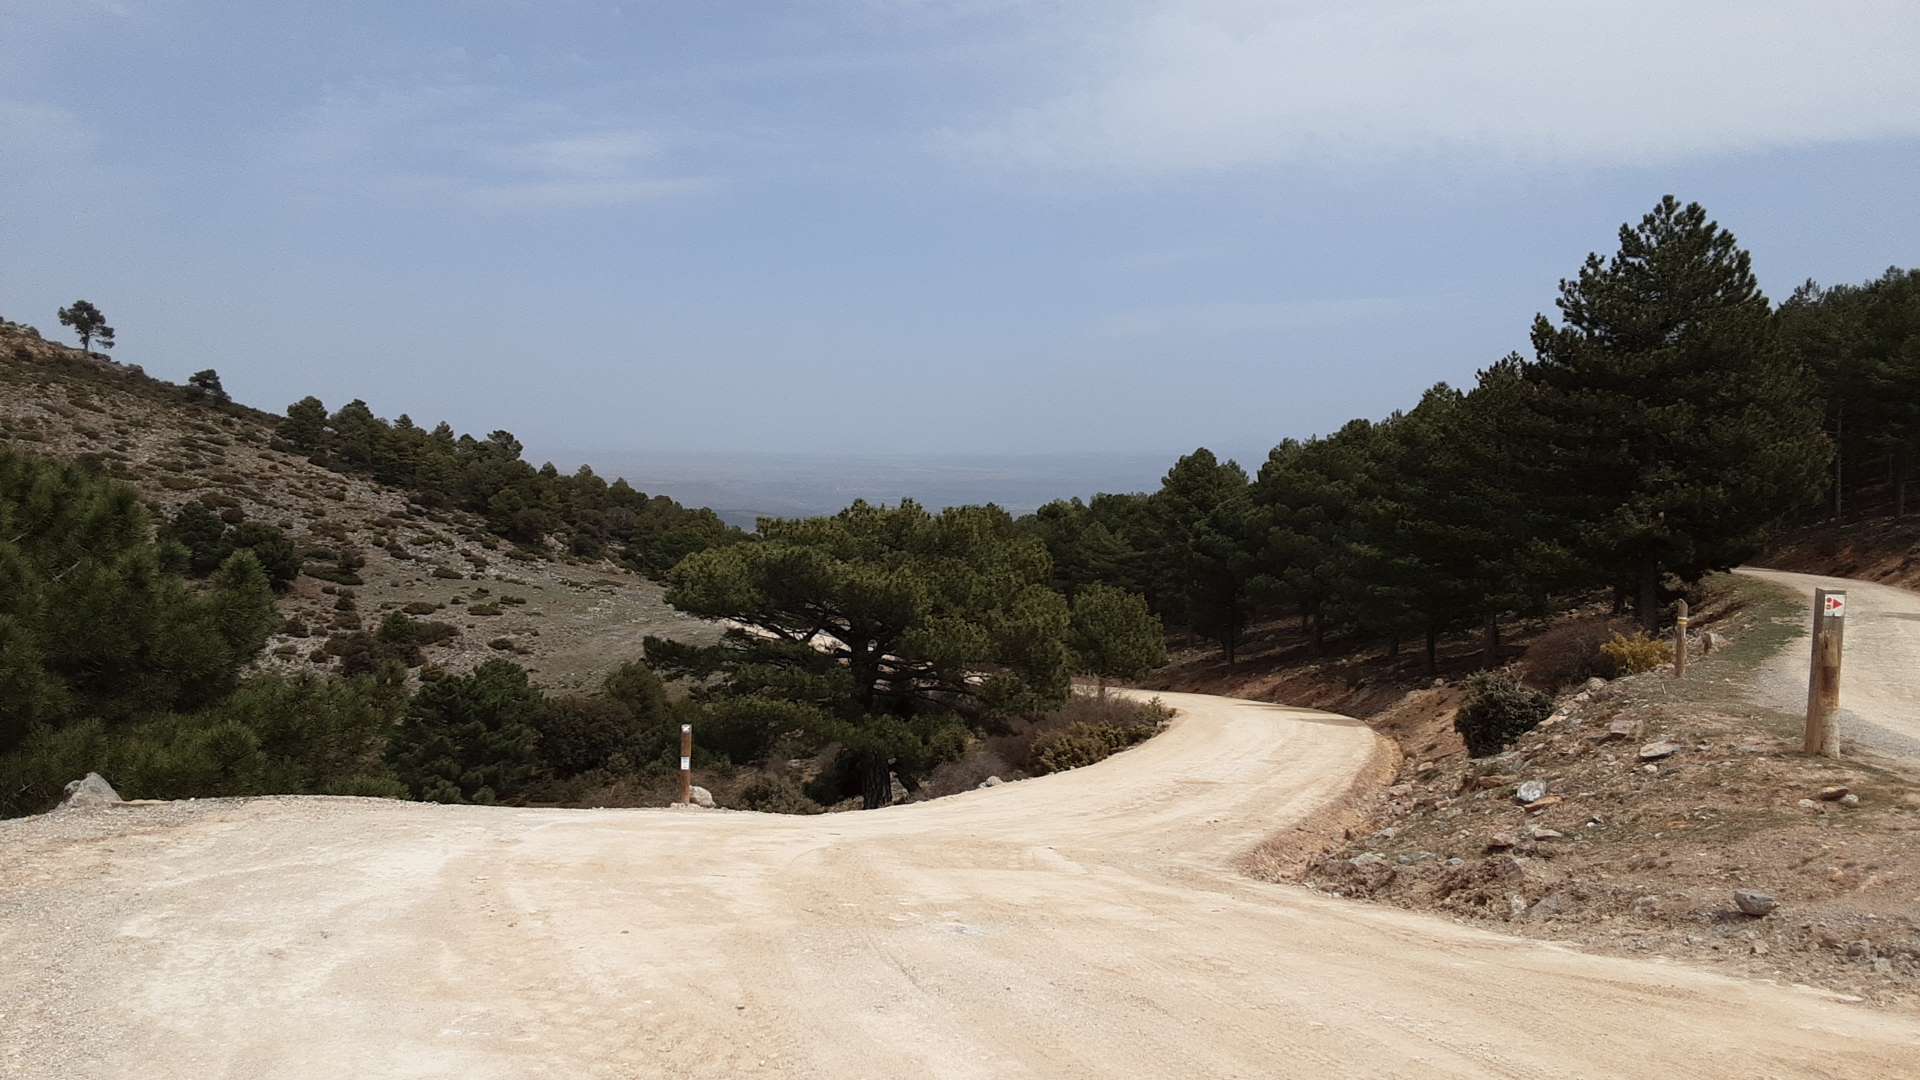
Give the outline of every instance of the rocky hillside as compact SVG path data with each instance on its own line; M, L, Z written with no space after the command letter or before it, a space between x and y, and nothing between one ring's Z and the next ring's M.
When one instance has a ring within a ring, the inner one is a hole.
M590 685L621 661L637 658L644 635L709 638L713 628L678 615L663 602L661 586L609 561L572 559L555 550L535 553L492 536L473 515L421 505L400 490L328 469L273 446L274 416L149 378L137 367L85 356L15 324L0 324L0 442L47 456L89 460L135 487L161 518L189 502L202 502L230 522L251 521L280 526L300 545L304 571L280 604L287 624L268 646L265 663L290 670L336 668L345 635L375 628L386 613L398 610L447 627L424 649L426 662L453 671L469 669L489 656L508 655L530 669L542 684L557 689Z
M1894 761L1813 759L1798 752L1800 717L1774 711L1753 694L1753 672L1801 631L1802 604L1757 581L1724 581L1702 616L1721 648L1696 654L1684 682L1663 669L1609 682L1596 679L1560 700L1552 715L1497 756L1470 759L1448 731L1457 692L1446 685L1418 691L1375 721L1397 737L1405 755L1400 771L1352 826L1347 843L1311 862L1303 877L1317 889L1499 925L1509 931L1613 950L1727 964L1760 976L1825 985L1884 1002L1920 997L1920 924L1912 900L1920 891L1920 779Z

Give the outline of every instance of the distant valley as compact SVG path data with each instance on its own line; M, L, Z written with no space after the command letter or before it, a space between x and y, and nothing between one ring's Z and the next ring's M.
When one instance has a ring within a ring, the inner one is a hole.
M640 490L666 495L685 505L710 507L729 524L751 531L759 517L795 517L837 513L856 499L893 504L909 496L932 508L993 503L1019 516L1055 499L1092 496L1095 492L1135 492L1156 490L1173 454L916 454L734 453L702 454L587 449L529 453L550 458L565 472L585 462L604 476L623 476Z

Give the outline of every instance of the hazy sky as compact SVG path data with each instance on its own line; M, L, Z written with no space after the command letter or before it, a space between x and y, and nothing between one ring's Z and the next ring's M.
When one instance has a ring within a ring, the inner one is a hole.
M782 2L197 3L192 0L0 0L0 314L58 332L53 309L80 295L98 301L120 332L119 356L172 379L211 365L239 399L276 409L306 392L478 431L507 426L532 450L1149 451L1208 444L1252 458L1276 440L1411 403L1430 381L1461 378L1524 341L1532 313L1551 308L1555 282L1668 191L1702 201L1752 249L1765 287L1781 297L1800 279L1855 280L1920 260L1920 5L1908 0L1552 3L1548 0L793 0Z

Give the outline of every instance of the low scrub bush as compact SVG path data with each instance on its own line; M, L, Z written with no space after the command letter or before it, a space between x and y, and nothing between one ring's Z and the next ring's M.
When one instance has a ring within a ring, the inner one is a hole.
M1672 643L1662 638L1651 638L1641 631L1630 637L1617 633L1599 649L1607 677L1615 678L1651 671L1671 664L1675 658Z
M727 805L737 809L768 813L791 814L817 814L825 812L825 808L807 796L799 783L788 777L769 773L761 773L745 781L727 801Z
M1552 698L1526 686L1506 671L1480 672L1467 680L1465 699L1455 719L1455 727L1465 742L1471 757L1483 757L1498 753L1518 737L1534 727L1552 712Z
M1610 617L1579 618L1555 626L1541 634L1529 644L1519 663L1520 679L1530 687L1549 693L1577 684L1591 677L1608 675L1609 663L1602 653L1602 647L1618 634L1621 622Z
M1146 702L1116 697L1105 699L1075 697L1061 711L1056 720L1065 722L1066 726L1042 732L1031 743L1029 767L1036 774L1052 773L1096 763L1115 753L1144 741L1160 731L1172 714L1158 699Z

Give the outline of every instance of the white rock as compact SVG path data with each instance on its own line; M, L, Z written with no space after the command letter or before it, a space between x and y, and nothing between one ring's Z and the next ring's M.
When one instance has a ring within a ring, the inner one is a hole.
M84 778L68 783L65 788L66 795L62 805L79 807L116 804L124 801L113 788L99 773L89 772Z
M692 798L694 805L708 809L715 809L715 801L710 791L702 786L694 785L692 789Z
M1733 894L1735 905L1743 913L1754 917L1764 916L1777 908L1777 900L1769 894L1752 890L1736 890Z

